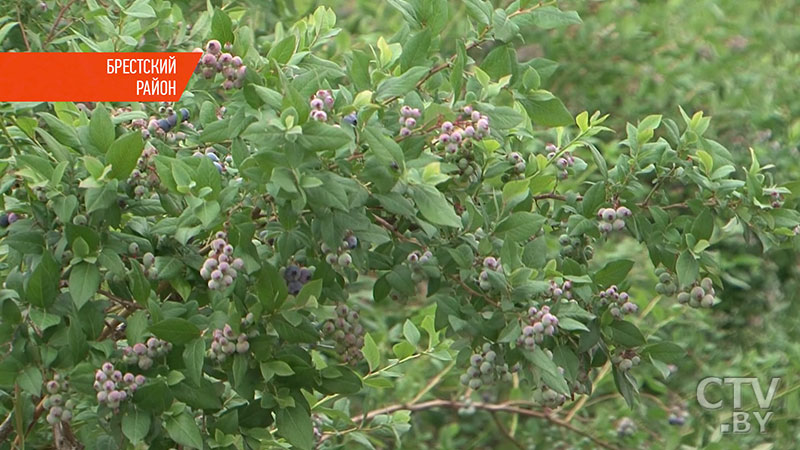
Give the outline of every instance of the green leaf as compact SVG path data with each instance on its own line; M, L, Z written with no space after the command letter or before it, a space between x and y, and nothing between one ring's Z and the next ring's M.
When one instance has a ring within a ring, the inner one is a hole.
M605 184L601 182L597 182L589 188L583 196L582 205L584 217L591 218L595 215L599 207L605 200Z
M185 371L187 378L197 386L201 385L203 367L206 349L204 339L201 337L193 340L185 346L183 353L183 360L186 367Z
M299 136L297 142L304 150L315 152L338 149L352 142L354 137L342 128L332 126L315 120L307 121L303 126L303 134Z
M153 18L157 17L154 9L148 4L148 0L138 0L129 7L123 12L127 15L134 18L145 19Z
M211 38L217 39L221 44L229 43L233 43L235 38L232 28L232 24L231 20L227 14L219 9L215 9L212 20L211 29Z
M589 332L590 330L587 326L580 322L574 319L567 317L559 320L558 328L569 331L584 331Z
M495 230L497 235L506 239L510 239L514 242L522 242L526 241L537 233L542 227L546 219L539 214L527 212L516 212L505 219L498 224Z
M294 407L279 409L276 413L276 418L277 434L285 438L292 445L302 450L311 450L314 444L311 419L308 411L301 407L296 406Z
M25 255L34 254L42 254L44 250L44 236L42 232L36 231L22 231L10 235L5 238L3 242L11 248Z
M567 126L573 124L573 118L561 100L548 93L549 95L531 97L520 101L525 108L534 125L549 127Z
M129 284L131 293L136 301L142 304L145 304L149 297L151 289L149 282L144 273L140 264L136 263L132 265L132 269L129 275Z
M694 256L688 250L684 250L679 256L676 263L676 271L680 285L683 287L689 286L697 280L699 276L699 265Z
M58 291L58 283L60 278L59 267L51 253L48 252L43 254L42 259L33 271L29 279L25 290L26 298L32 305L42 307L48 307L55 301Z
M141 411L134 407L130 407L122 417L121 424L123 434L134 444L138 443L144 439L148 433L152 420L150 415Z
M364 338L364 344L362 350L362 352L369 366L371 372L375 370L379 366L380 362L380 354L376 344L374 340L371 335L367 333Z
M149 329L153 334L162 339L177 345L182 345L187 343L200 336L200 330L197 326L185 319L179 318L171 318L163 320L152 325Z
M550 359L538 345L533 352L525 352L525 357L531 361L536 368L540 369L542 378L545 384L555 391L565 395L569 395L569 387L564 377L560 373L556 364Z
M387 78L378 85L376 92L376 100L382 101L394 96L400 96L404 95L416 87L416 85L429 70L427 66L417 66L410 69L401 75Z
M367 127L364 132L363 136L369 146L369 150L375 154L378 158L387 164L395 161L403 170L404 166L404 156L401 147L392 139L382 132L381 128L375 127Z
M96 148L102 152L106 152L114 141L115 137L115 128L112 122L108 111L102 103L98 103L92 113L92 117L89 126L89 137L91 142ZM141 140L141 134L139 136Z
M277 360L275 361L262 362L260 365L260 369L265 381L269 381L274 375L283 376L290 376L295 374L294 370L286 362Z
M70 272L69 283L70 294L77 310L80 310L83 306L95 293L100 286L101 276L99 269L96 265L85 262L82 262L72 268Z
M704 208L694 221L691 228L691 234L698 239L709 240L713 234L714 224L714 220L710 208Z
M612 285L621 283L623 281L634 265L634 261L630 260L616 260L606 264L603 268L596 272L593 278L595 283L603 287L607 287Z
M425 64L431 43L431 32L428 27L412 35L403 45L403 51L400 58L401 71L405 72L412 67Z
M296 38L293 33L283 39L272 47L269 51L267 57L274 59L280 64L286 64L295 52L296 44Z
M551 29L570 25L581 24L582 20L576 11L565 11L553 6L545 6L534 10L530 12L516 15L511 19L521 27L533 26L545 29Z
M29 366L20 373L16 381L22 390L34 396L40 396L43 381L43 377L39 369L33 366Z
M433 186L425 185L416 185L411 187L412 196L423 217L427 220L435 224L457 228L461 228L461 219L455 212L452 206L441 192Z
M124 180L128 178L135 167L144 147L141 133L137 132L134 132L123 135L111 144L106 155L106 162L112 166L109 176L117 179Z
M492 4L485 0L465 0L463 2L469 16L480 25L484 27L489 25L493 14L493 9Z
M642 352L656 360L657 360L667 363L678 363L684 358L686 354L685 350L675 343L669 342L659 342L646 346Z
M612 341L628 348L640 347L646 343L646 339L638 328L630 322L621 320L615 320L610 325L612 336Z
M170 438L181 445L199 449L203 449L203 442L200 431L193 417L184 412L176 416L167 418L165 425L166 430Z
M403 326L403 334L406 340L413 345L416 346L418 345L420 337L420 333L417 327L407 318Z

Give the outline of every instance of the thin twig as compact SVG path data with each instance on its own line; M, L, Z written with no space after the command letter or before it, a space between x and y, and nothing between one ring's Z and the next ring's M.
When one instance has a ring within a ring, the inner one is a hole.
M21 18L21 14L20 9L18 4L16 8L18 23L23 40L25 46L27 51L30 52L31 50L29 42L27 38L25 29Z
M521 450L525 450L524 446L513 437L505 426L503 425L496 412L490 412L491 416L495 423L497 427L503 435L504 437Z
M474 296L483 298L486 301L496 307L500 306L498 303L487 295L476 291L470 287L462 280L457 275L453 275L451 278L455 281L459 283L462 287L464 289L470 294Z
M42 49L44 49L51 41L54 37L54 34L58 25L63 17L64 13L69 9L76 0L69 0L60 10L51 28L48 33L47 37L45 39L42 44Z
M114 302L119 304L127 309L132 310L139 309L143 309L145 308L137 303L124 299L109 292L101 289L96 292L106 297L110 300Z

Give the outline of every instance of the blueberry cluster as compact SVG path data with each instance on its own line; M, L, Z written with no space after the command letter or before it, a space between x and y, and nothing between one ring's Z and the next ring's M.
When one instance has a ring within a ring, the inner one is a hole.
M312 425L312 430L314 441L318 443L322 439L323 433L323 429L324 423L321 416L315 413L311 415Z
M160 180L157 173L155 163L155 158L159 153L157 149L148 143L145 147L140 157L137 162L137 166L132 172L128 180L128 184L134 187L133 191L134 197L138 199L144 197L154 189L157 189L160 185Z
M142 258L142 263L144 268L144 272L147 278L151 280L155 280L158 276L158 272L155 266L155 256L150 252L146 252Z
M243 269L244 265L244 261L240 258L233 258L234 247L227 242L227 234L222 231L218 231L215 238L211 243L209 252L200 272L201 277L208 281L208 288L212 290L222 290L232 285L234 280L238 276L238 271Z
M137 343L132 346L125 347L123 350L123 362L129 365L136 365L142 370L148 370L153 366L155 359L165 356L172 348L172 344L163 340L151 337L144 343Z
M460 376L460 382L464 385L476 391L483 386L490 385L498 381L510 381L513 372L518 371L518 365L510 368L498 355L492 348L491 344L487 343L482 346L481 350L472 354L470 358L470 366L465 373Z
M633 420L628 417L624 417L618 421L616 431L619 438L623 438L631 436L636 433L637 427Z
M637 353L634 349L624 349L615 351L611 358L611 362L621 371L627 371L636 366L640 365L641 359Z
M628 293L620 290L616 285L611 285L607 290L600 291L599 295L601 305L605 305L610 304L611 306L609 310L610 314L616 319L621 319L624 315L633 314L638 311L638 305L631 301Z
M517 179L518 178L523 178L526 170L526 163L524 158L517 152L511 152L506 156L506 160L512 164L514 173L518 175Z
M566 400L566 396L555 391L551 389L545 385L541 385L539 389L534 393L534 400L543 405L550 408L555 408L560 406L564 404Z
M463 395L459 397L459 401L464 404L458 409L457 413L461 416L468 416L472 415L476 412L476 408L470 396Z
M309 282L315 271L315 267L301 267L295 264L289 264L288 266L280 269L280 273L286 284L289 295L297 295L305 284Z
M326 122L328 119L328 113L332 110L335 100L330 90L319 89L312 97L309 103L311 109L310 118L317 121Z
M337 249L333 250L327 244L323 243L321 246L321 250L325 255L325 259L327 263L333 266L337 266L346 267L352 264L352 257L348 251L355 249L358 245L358 241L357 237L351 234L348 234Z
M421 111L417 108L413 108L407 105L403 105L400 110L400 117L399 121L402 126L399 133L401 137L406 137L411 135L412 129L416 127L417 121L421 116Z
M234 353L245 354L248 352L250 347L247 334L241 333L237 336L229 324L225 324L222 329L215 329L212 334L213 338L208 354L209 357L223 363L227 357L233 355Z
M655 274L659 280L655 287L656 293L663 295L670 296L674 295L677 291L678 287L671 273L666 269L662 267L655 268Z
M4 213L0 214L0 228L4 228L15 222L19 219L19 217L16 213L12 212L8 213Z
M490 128L489 117L481 113L470 106L465 106L462 114L459 115L455 122L446 121L442 123L437 137L435 143L444 150L447 155L454 155L458 153L460 148L467 148L471 147L473 141L479 141L490 134Z
M152 115L147 119L139 118L131 120L129 123L122 125L128 129L140 131L144 139L148 139L152 136L156 136L165 140L170 143L186 140L186 134L183 132L170 132L170 130L176 127L178 123L187 120L189 116L188 110L184 109L181 110L181 115L176 115L172 107L170 102L163 102L159 110L162 116ZM111 115L116 116L134 111L131 107L112 108ZM187 127L194 128L191 124L187 122ZM144 103L141 108L144 109Z
M777 208L775 209L782 207L784 200L783 196L780 192L776 191L770 191L769 195L770 195L772 208Z
M699 283L695 283L689 290L678 293L677 298L678 302L682 304L688 304L692 307L697 308L697 307L710 308L714 305L716 298L712 280L707 277L702 279Z
M322 327L323 334L327 337L334 339L336 350L341 356L344 362L353 365L355 365L364 358L361 349L363 347L365 330L359 322L359 313L354 309L350 309L345 304L340 304L335 307L336 318L327 320Z
M689 415L688 411L683 407L676 405L670 408L670 413L668 419L668 424L675 426L680 426L684 425Z
M535 307L530 307L528 311L527 325L522 329L522 333L517 340L517 345L531 351L535 348L536 344L542 342L546 336L553 336L557 330L558 322L557 317L550 312L550 307L546 305L538 309Z
M558 149L554 144L549 144L546 146L547 158L551 160L555 159L555 165L557 169L557 177L562 180L569 178L569 170L575 165L575 159L571 152L565 152L556 158L558 153Z
M572 291L572 281L568 280L565 280L560 284L554 280L550 280L548 290L551 300L555 302L563 298L568 300L573 298Z
M407 258L407 261L412 271L412 281L417 282L423 281L426 277L426 275L423 266L428 263L433 259L433 254L429 251L426 250L423 254L418 251L414 251L409 254Z
M151 116L147 124L146 128L142 128L142 133L144 138L148 138L154 135L157 137L165 139L168 143L185 140L186 136L185 132L175 132L174 130L181 123L185 121L187 126L191 125L188 121L190 114L188 109L183 108L176 112L172 107L166 107L164 112L166 117ZM143 125L143 119L133 120L132 125Z
M573 257L582 255L585 260L591 260L594 254L594 249L588 243L588 236L571 237L569 234L564 233L559 236L558 241L560 248L560 254L563 256Z
M598 229L605 234L609 233L613 230L619 231L625 228L625 218L631 217L632 213L631 210L624 206L620 206L616 210L612 208L603 208L599 209L597 215L599 220Z
M54 425L60 422L69 422L73 415L73 410L76 403L72 400L68 400L64 401L64 396L69 392L69 381L58 374L54 374L53 380L48 381L45 386L48 396L44 399L43 406L48 412L46 419L49 424Z
M98 404L107 406L108 408L117 409L121 403L129 397L140 387L147 381L143 375L134 375L128 372L123 375L121 371L115 370L113 365L109 362L105 362L100 369L96 371L95 377L94 388L97 392L97 397Z
M195 151L192 156L198 158L206 157L211 160L214 165L220 173L227 172L227 164L231 164L233 162L233 158L231 155L227 155L223 160L220 159L216 152L214 148L209 146L204 149L203 152Z
M499 259L491 256L487 256L483 261L483 265L484 269L480 272L479 277L479 285L481 289L485 290L489 290L493 287L489 279L489 271L502 272L502 267L501 263Z
M206 43L206 48L194 73L201 74L206 79L213 79L216 75L221 73L224 77L222 85L223 89L228 90L235 88L241 88L247 73L247 69L240 56L233 56L230 52L232 48L231 44L226 44L224 53L222 46L218 40L211 40ZM203 52L201 48L196 48L193 52Z

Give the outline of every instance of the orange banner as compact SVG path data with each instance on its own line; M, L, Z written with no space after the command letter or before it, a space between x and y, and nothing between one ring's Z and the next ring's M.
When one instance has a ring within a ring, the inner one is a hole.
M173 53L0 53L0 101L175 101L179 100L202 55L201 52Z

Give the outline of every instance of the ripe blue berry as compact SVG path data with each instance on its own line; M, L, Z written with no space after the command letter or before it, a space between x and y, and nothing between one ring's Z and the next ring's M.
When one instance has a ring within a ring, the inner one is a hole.
M357 117L356 113L352 113L348 115L344 117L343 116L343 121L353 126L357 126Z

